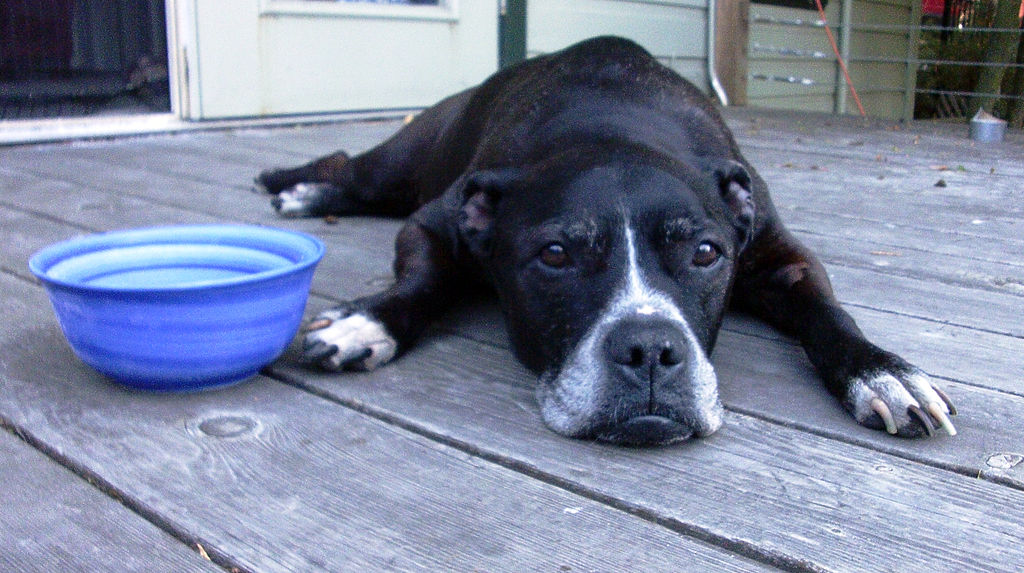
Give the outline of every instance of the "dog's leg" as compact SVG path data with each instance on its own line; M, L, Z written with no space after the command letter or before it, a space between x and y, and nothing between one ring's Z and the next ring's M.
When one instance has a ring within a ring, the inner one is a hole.
M301 166L289 169L272 169L264 171L257 176L254 182L255 190L275 195L300 183L329 182L338 175L350 158L348 154L343 151L339 151Z
M330 215L357 215L361 214L403 216L412 212L417 205L412 166L407 162L395 161L395 157L410 153L401 147L407 138L398 138L351 159L343 152L338 152L293 169L270 170L262 173L256 179L257 190L266 191L274 195L270 202L282 217L310 217Z
M815 256L777 223L769 223L742 256L733 299L737 306L764 319L784 332L798 338L828 388L861 425L906 437L931 435L938 426L953 436L956 432L948 416L957 413L951 401L923 372L893 353L885 351L866 340L850 315L843 310L834 296L826 272Z
M272 194L272 205L282 217L294 217L319 216L331 214L359 214L367 211L366 207L358 202L350 200L350 193L345 190L354 187L353 170L349 156L343 150L301 166L289 169L273 169L262 172L254 181L255 191Z
M265 171L255 178L255 190L274 195L271 202L281 216L292 217L365 214L406 217L420 206L441 193L461 171L469 156L455 158L441 143L443 136L460 117L473 92L469 90L448 98L423 112L389 139L366 152L351 158L344 152L337 152L292 169L273 169Z
M371 370L389 361L409 347L429 323L450 306L458 295L460 281L454 280L457 274L456 266L450 254L451 249L442 239L413 220L400 231L396 241L395 284L383 292L348 303L322 313L309 324L304 343L303 362L334 371L349 369Z

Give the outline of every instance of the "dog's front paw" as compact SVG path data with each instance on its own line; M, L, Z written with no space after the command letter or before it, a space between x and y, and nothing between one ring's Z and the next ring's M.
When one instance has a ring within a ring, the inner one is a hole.
M329 195L334 187L328 183L299 183L288 189L281 191L270 200L273 206L281 217L305 217L318 216L324 214Z
M307 364L316 365L331 371L340 371L345 369L372 370L391 360L397 352L398 344L381 323L364 312L353 311L343 306L320 313L309 325L304 342L302 361Z
M884 366L868 369L848 382L845 406L862 425L875 429L883 429L890 434L906 437L932 436L938 426L951 436L956 435L956 430L948 416L956 414L956 409L947 395L931 381L930 377L919 369L890 354Z

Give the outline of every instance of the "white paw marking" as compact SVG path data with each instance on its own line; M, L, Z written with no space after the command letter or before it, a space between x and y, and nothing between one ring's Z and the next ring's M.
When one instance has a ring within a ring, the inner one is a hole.
M316 184L300 183L289 189L278 194L278 198L280 202L278 209L279 215L287 217L301 217L309 214L309 205L313 203L320 198L321 190Z
M850 396L856 419L862 422L877 413L882 417L888 433L895 434L897 429L915 423L908 412L909 407L916 406L931 417L935 423L952 436L956 434L955 428L948 418L950 412L944 401L935 390L928 376L919 371L901 375L883 371L855 380L850 387ZM891 419L887 419L879 410L885 411L886 406ZM871 403L879 399L884 403L884 407Z
M397 342L392 338L383 325L363 314L355 314L342 318L340 311L327 311L319 315L319 319L331 320L331 324L327 327L307 333L307 342L317 341L338 347L338 352L320 362L324 367L331 370L341 370L347 366L365 370L372 370L391 360L397 351ZM369 349L370 354L353 362L353 358L365 355Z

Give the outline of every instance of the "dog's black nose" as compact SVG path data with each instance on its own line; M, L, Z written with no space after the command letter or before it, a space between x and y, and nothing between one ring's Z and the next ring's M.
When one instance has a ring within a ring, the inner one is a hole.
M640 384L654 383L664 376L674 373L687 360L687 348L685 336L675 324L666 320L647 317L623 320L616 324L608 334L605 342L608 359L619 366Z

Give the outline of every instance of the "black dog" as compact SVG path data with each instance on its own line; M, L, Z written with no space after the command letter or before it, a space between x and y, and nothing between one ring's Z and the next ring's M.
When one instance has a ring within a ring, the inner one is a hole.
M937 424L953 436L952 403L920 370L866 340L850 316L839 307L820 262L782 227L763 181L741 155L722 119L702 92L657 62L639 46L618 38L597 38L501 71L481 85L439 102L382 145L353 159L340 152L295 169L263 172L256 183L274 195L273 204L284 217L342 214L412 215L396 239L395 284L383 292L321 314L306 337L304 359L328 369L376 368L409 347L431 320L482 279L496 288L517 358L540 375L537 394L544 421L558 434L628 444L660 444L711 434L723 423L716 376L708 359L728 303L758 316L799 339L826 385L861 424L905 437L932 434Z

